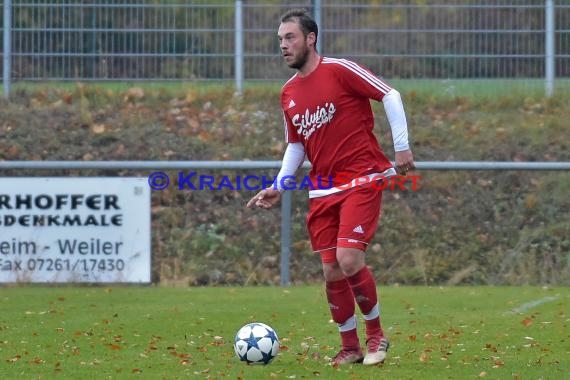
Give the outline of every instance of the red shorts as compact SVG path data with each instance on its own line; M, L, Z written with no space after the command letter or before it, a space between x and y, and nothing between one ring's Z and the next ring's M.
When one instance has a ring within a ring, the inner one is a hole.
M326 196L309 199L309 212L307 216L307 226L313 250L320 253L323 264L336 262L336 247L356 248L365 251L377 228L380 215L382 195L382 191L378 191L375 186L364 185Z

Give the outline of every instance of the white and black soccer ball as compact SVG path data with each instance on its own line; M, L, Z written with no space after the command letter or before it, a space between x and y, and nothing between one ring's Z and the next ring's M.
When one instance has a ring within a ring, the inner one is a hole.
M236 334L234 341L234 350L239 359L250 364L267 364L271 362L278 353L279 349L279 342L277 334L273 328L263 323L258 322L254 323L249 323L240 328Z

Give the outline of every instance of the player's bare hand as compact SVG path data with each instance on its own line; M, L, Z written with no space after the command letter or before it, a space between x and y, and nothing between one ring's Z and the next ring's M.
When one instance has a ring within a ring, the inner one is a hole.
M262 190L258 193L252 198L251 198L247 204L247 207L250 208L256 207L266 209L270 209L274 206L280 201L281 195L280 191L275 189L269 188Z
M408 149L409 150L400 151L395 153L395 165L397 170L400 175L406 175L408 171L415 169L415 164L412 152Z

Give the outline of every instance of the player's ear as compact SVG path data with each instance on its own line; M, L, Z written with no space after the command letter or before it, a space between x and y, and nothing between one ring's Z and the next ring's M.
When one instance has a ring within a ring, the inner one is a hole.
M309 32L311 33L308 33L306 38L308 46L309 45L316 46L316 34L313 32Z

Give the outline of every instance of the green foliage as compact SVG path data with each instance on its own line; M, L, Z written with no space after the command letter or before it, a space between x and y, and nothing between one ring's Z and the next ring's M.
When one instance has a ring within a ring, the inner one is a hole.
M418 171L418 191L385 191L380 227L369 249L368 262L383 284L570 284L569 240L570 172L479 171ZM241 97L232 88L221 86L200 86L191 84L131 86L125 84L17 87L10 102L2 101L0 109L0 157L5 160L281 160L285 145L279 101L279 86L249 85ZM570 161L569 96L562 93L548 100L528 92L511 91L501 83L487 82L481 93L467 92L462 97L440 90L442 83L398 82L404 99L415 157L419 161L474 160L494 161ZM196 191L172 185L168 190L152 193L152 230L153 282L193 285L218 284L279 284L280 209L264 212L244 208L254 191L230 189ZM312 253L305 226L307 199L303 191L293 191L291 278L294 283L321 282L322 278L319 257ZM274 176L277 170L251 170L197 171L189 168L183 172L213 176L218 182L224 174L234 181L238 175ZM373 106L378 116L376 133L387 154L392 158L391 138L380 103ZM148 176L150 171L94 171L84 172L67 170L48 174L69 176L122 175ZM47 175L31 171L3 171L4 176ZM177 178L177 172L167 172L171 178Z

